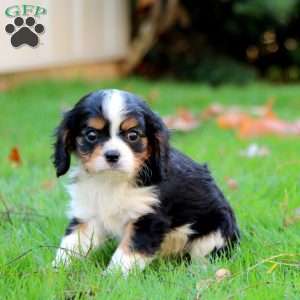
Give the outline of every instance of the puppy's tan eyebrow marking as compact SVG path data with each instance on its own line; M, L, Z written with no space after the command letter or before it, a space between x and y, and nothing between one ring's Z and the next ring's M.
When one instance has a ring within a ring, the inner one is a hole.
M88 126L99 130L103 129L105 126L106 122L103 118L99 117L93 117L88 120Z
M132 117L129 118L122 122L121 126L121 130L124 131L126 131L139 125L138 120L136 118Z

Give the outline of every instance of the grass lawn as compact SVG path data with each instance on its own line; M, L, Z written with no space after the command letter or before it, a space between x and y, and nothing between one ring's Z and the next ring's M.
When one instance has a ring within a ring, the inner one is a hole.
M133 78L108 82L60 81L33 82L0 94L0 234L0 299L80 299L162 299L300 299L300 223L295 220L295 209L300 207L300 138L262 138L249 141L237 139L232 132L219 130L213 120L186 134L173 133L172 144L199 162L207 162L222 189L235 210L242 234L241 246L230 260L220 259L205 268L195 263L190 264L173 260L158 260L142 273L135 273L125 279L118 275L100 276L101 271L106 265L115 245L111 241L102 251L98 251L83 261L78 260L69 268L53 272L51 262L67 223L65 212L68 196L64 189L67 178L57 180L50 160L53 128L58 124L63 110L72 106L83 94L99 88L112 87L129 90L146 97L157 95L150 103L153 109L163 114L173 113L179 105L197 112L213 101L229 104L238 104L245 107L263 103L271 96L277 97L275 110L281 117L292 120L300 116L300 86L274 86L261 83L244 87L227 86L216 88L194 84L187 84L172 82L150 82ZM248 159L238 153L252 142L267 146L272 153L267 157ZM18 145L23 163L18 167L13 167L8 159L10 149ZM229 269L232 276L220 282L215 281L215 271L221 268ZM226 183L225 177L234 178L238 183L238 189L230 189ZM9 216L5 213L7 208L11 212Z

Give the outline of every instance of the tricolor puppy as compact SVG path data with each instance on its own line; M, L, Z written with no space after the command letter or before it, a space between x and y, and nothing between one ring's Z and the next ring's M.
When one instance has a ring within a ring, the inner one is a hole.
M152 112L148 106L138 97L128 92L116 90L101 90L84 96L64 117L56 132L57 139L54 148L54 163L58 176L64 175L69 170L72 153L78 160L78 165L71 173L71 182L68 187L71 198L69 214L70 222L53 264L69 264L71 256L85 257L91 249L102 246L108 236L119 239L119 243L107 270L120 269L125 275L134 267L143 268L159 255L180 255L188 253L192 259L202 258L212 253L225 251L237 241L239 235L233 211L216 185L206 166L197 164L183 154L169 146L169 135L166 127L159 116Z

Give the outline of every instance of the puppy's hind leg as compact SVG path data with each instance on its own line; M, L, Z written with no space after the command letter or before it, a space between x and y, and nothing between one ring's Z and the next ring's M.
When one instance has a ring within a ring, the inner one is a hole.
M210 233L204 236L198 238L191 242L189 249L190 249L189 252L192 260L200 263L206 265L208 264L208 260L206 258L207 256L216 250L221 249L225 244L225 239L224 239L220 230L218 230Z

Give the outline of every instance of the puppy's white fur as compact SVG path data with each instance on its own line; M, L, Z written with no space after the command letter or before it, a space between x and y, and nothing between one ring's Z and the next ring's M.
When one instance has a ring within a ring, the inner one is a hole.
M113 255L106 272L107 273L111 272L115 270L121 270L122 274L126 276L135 267L142 271L153 259L153 257L142 256L142 255L135 253L127 253L120 247L118 247Z
M153 211L153 206L158 204L158 200L154 187L136 187L129 182L124 178L124 174L111 171L90 175L80 167L75 173L73 170L73 183L68 186L68 190L71 196L71 200L69 213L70 217L74 217L80 219L84 224L88 224L87 229L80 236L77 230L63 238L55 260L54 265L58 265L59 263L68 264L70 255L74 255L74 252L79 251L82 255L86 255L86 252L97 246L100 246L107 236L113 236L120 240L122 238L126 224L138 219L141 216ZM116 265L116 259L113 259L112 265ZM69 253L64 249L71 249Z
M195 259L205 257L215 249L219 249L223 246L225 245L225 241L219 229L216 231L211 233L203 237L196 239L192 244L190 250L190 254L192 259Z
M115 137L119 131L119 127L123 119L124 115L126 112L125 105L125 101L120 91L116 90L111 90L111 91L107 93L107 95L104 100L102 107L103 107L103 113L106 118L110 121L110 131L111 137Z
M75 182L69 185L68 190L71 196L70 210L69 213L71 217L75 217L81 220L86 221L95 219L104 232L119 238L122 236L124 228L126 224L137 219L141 216L153 211L152 207L158 203L158 199L156 195L154 187L137 187L132 184L125 175L116 171L105 171L98 174L91 175L87 173L82 169L78 169L76 173L72 173Z

